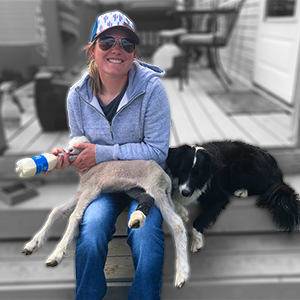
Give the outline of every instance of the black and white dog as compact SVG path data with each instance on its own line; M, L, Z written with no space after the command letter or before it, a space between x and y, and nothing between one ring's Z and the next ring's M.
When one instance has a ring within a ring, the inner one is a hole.
M282 173L273 157L265 151L257 147L237 141L220 141L216 142L210 142L197 146L182 145L176 148L170 148L167 160L167 166L174 185L173 200L177 211L184 221L188 221L188 213L184 206L193 202L199 202L202 211L193 224L193 240L191 248L191 252L197 252L203 247L203 230L213 225L218 216L225 208L229 201L231 196L245 197L253 195L259 195L256 203L258 207L266 208L273 216L274 221L280 230L291 232L299 226L299 220L300 202L293 189L283 182Z

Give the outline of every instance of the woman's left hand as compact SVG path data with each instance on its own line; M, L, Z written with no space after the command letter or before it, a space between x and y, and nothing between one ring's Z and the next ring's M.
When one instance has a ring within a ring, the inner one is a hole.
M92 166L96 165L95 154L95 150L96 146L95 144L87 143L79 143L73 146L73 147L77 149L83 149L81 153L78 155L76 159L71 165L72 166L76 168L80 168L76 172L76 173L80 173L85 171L92 167Z

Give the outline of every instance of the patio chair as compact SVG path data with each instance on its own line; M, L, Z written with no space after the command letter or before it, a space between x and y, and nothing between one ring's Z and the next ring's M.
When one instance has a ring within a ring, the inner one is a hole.
M164 29L159 31L158 35L160 39L163 43L170 42L174 42L172 43L178 44L179 37L183 36L190 33L208 33L210 30L210 20L211 16L202 14L202 13L198 14L194 13L191 15L188 14L180 16L180 10L179 14L181 26L176 28L170 29ZM174 11L170 11L170 14L175 14L179 12Z
M218 52L221 47L226 47L230 38L231 34L236 23L237 19L245 0L231 0L218 6L215 10L203 11L203 13L211 15L211 21L210 23L211 27L209 33L189 33L179 37L179 43L184 51L185 59L184 59L179 81L179 87L182 91L184 81L188 84L188 66L191 52L195 48L203 47L207 48L207 53L209 62L209 66L218 79L225 90L229 92L229 86L232 82L221 65Z

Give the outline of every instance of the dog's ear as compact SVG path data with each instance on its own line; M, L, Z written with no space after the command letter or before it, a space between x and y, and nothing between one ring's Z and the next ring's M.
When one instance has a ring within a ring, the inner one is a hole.
M168 168L172 171L178 169L182 158L185 154L187 151L189 147L188 145L184 145L177 147L173 148L169 148L168 156L166 162Z

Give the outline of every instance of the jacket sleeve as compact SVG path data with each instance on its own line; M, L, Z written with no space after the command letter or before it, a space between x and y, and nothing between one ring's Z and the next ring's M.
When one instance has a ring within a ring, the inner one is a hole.
M103 161L120 159L121 160L132 160L136 159L149 160L153 160L163 166L168 154L171 122L170 112L170 108L167 95L163 85L160 79L156 77L156 79L148 83L148 90L144 96L147 97L144 101L148 101L146 110L144 116L144 128L143 135L144 137L141 143L129 143L121 145L117 144L110 146L96 145L96 162L99 163Z

